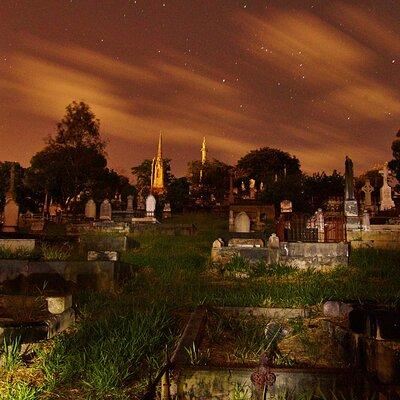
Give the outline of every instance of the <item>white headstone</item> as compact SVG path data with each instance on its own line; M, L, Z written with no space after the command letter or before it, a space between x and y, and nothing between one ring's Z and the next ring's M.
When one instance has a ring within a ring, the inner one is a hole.
M382 211L391 209L395 207L395 204L391 196L391 192L392 190L390 186L388 184L388 167L386 162L382 171L380 171L383 177L383 184L380 190L380 210Z
M110 201L107 199L106 199L101 203L100 210L100 220L107 220L111 221L112 217L112 210Z
M4 210L4 215L3 232L16 232L18 227L19 213L19 207L17 203L12 198L8 198L5 205Z
M153 217L155 212L156 206L156 201L155 197L151 194L146 198L146 216L150 216Z
M135 211L133 209L133 203L134 197L132 195L128 195L127 198L127 208L126 210L127 212L131 212Z
M89 199L86 204L85 207L85 217L89 219L95 219L96 217L96 204L93 199Z
M236 215L234 223L234 231L237 232L242 232L246 233L250 232L250 220L246 212L240 212L240 213Z

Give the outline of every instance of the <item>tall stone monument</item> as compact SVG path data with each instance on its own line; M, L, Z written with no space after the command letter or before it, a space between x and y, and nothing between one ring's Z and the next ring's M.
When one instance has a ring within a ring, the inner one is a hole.
M13 164L11 168L9 189L6 194L6 200L4 210L4 216L3 229L2 227L3 232L15 232L18 230L19 212L19 207L15 199L15 165Z
M353 163L351 159L346 155L345 164L345 192L344 211L346 218L346 223L347 229L359 229L360 225L360 222L358 214L358 208L357 201L354 195L354 178Z
M111 221L112 217L112 209L110 201L108 199L104 199L100 206L100 220L105 220Z
M133 204L134 196L132 195L128 195L127 198L127 207L126 212L131 213L135 210L133 208Z
M96 204L93 199L89 199L86 204L85 207L85 218L94 220L95 218L96 220Z
M392 198L392 190L390 186L388 184L388 165L387 161L384 165L384 169L380 171L380 173L383 177L383 184L380 190L380 211L383 211L392 209L396 206Z

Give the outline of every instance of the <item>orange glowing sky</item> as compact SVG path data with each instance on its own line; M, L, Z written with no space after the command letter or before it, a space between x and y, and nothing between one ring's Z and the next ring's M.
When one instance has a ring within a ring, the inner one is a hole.
M108 153L111 166L126 173L145 158L154 157L159 131L164 135L164 157L172 158L174 175L184 175L188 161L199 158L202 137L206 135L210 156L233 164L249 150L265 146L276 147L297 155L304 171L343 169L345 154L351 155L357 172L391 158L390 145L400 125L400 3L395 0L332 1L232 0L43 1L14 1L2 0L0 8L0 160L16 160L26 166L34 153L43 147L43 138L54 132L56 122L62 118L66 105L73 100L86 100L100 120L103 134L108 140Z

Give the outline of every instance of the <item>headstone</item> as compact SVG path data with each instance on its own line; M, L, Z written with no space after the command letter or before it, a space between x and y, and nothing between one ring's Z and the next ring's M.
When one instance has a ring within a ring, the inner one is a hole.
M85 207L85 217L89 219L95 219L96 217L96 204L93 199L89 199L86 204Z
M279 237L274 233L272 234L271 234L268 240L268 247L271 248L278 248L279 250Z
M38 220L40 221L33 221L30 227L30 233L35 234L41 234L44 232L45 222L42 220Z
M364 210L363 216L362 219L362 229L366 231L369 231L370 229L370 221L369 214L368 210Z
M100 206L100 220L107 220L111 221L112 217L112 210L110 201L108 199L104 199Z
M165 204L163 210L163 217L164 219L172 217L171 216L171 206L169 202L168 202L166 203Z
M318 231L318 242L324 242L325 227L324 226L324 217L323 212L321 208L319 208L316 213L315 215L316 217L316 227Z
M16 232L18 228L19 212L19 207L15 200L12 198L8 198L5 205L4 209L4 213L3 232Z
M281 212L282 213L291 213L292 211L292 202L289 200L282 200L280 204Z
M390 186L388 184L388 167L386 162L383 169L380 173L383 177L383 184L380 190L380 211L383 211L392 209L396 206L392 198L392 193L391 195L392 190Z
M279 237L274 233L272 234L271 234L268 240L268 264L275 264L279 262L280 244Z
M146 216L154 217L154 215L156 207L156 201L155 197L151 194L146 198L146 204L145 202L146 208Z
M250 220L246 212L241 212L236 215L234 223L234 231L237 232L242 232L246 233L250 232Z
M19 206L15 200L14 201L15 195L15 164L13 163L11 167L10 176L10 181L9 188L6 194L6 200L4 210L3 222L3 226L2 231L5 232L15 232L18 230L19 212Z
M346 217L358 217L358 209L357 202L354 196L354 180L353 163L351 159L346 155L345 166L345 209L345 213ZM350 223L356 225L355 220Z
M374 187L370 184L370 180L368 179L367 178L365 184L361 189L365 195L364 206L366 209L370 209L372 206L372 197L371 195L374 190Z
M130 213L134 211L133 207L133 203L134 197L135 196L129 195L127 197L127 207L126 211L129 213Z

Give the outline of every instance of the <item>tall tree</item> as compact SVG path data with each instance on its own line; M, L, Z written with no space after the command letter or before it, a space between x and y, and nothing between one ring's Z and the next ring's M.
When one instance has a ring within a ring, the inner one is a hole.
M396 176L397 180L400 182L400 128L396 135L396 137L392 143L391 149L392 149L394 159L389 162L389 168L393 171ZM400 184L396 187L396 191L400 191Z
M300 163L298 158L278 149L264 147L257 150L252 150L238 161L237 166L240 169L246 172L249 178L253 178L258 182L271 183L277 179L274 178L281 178L289 176L301 176Z
M95 187L99 177L103 174L107 164L105 152L105 144L100 135L100 123L86 103L75 101L66 107L66 114L57 127L55 135L48 138L46 147L32 157L30 169L26 180L30 187L47 193L55 201L63 205L67 205L81 193L92 191Z
M229 188L229 172L233 167L216 159L211 159L213 160L207 161L203 164L198 160L190 162L188 165L188 172L190 184L196 188L196 195L204 198L209 199L212 193L218 201L222 201Z
M330 197L343 197L344 193L344 176L334 170L330 176L323 171L310 175L305 175L303 179L303 188L305 205L308 211L311 212L324 207Z
M264 147L257 150L252 150L238 161L237 165L237 169L241 171L243 178L236 182L236 185L240 185L241 180L247 182L251 179L255 179L258 188L262 181L264 187L264 191L259 193L259 197L262 202L275 204L276 208L279 209L280 201L287 199L292 201L295 208L302 209L303 205L302 175L298 158L278 149Z

